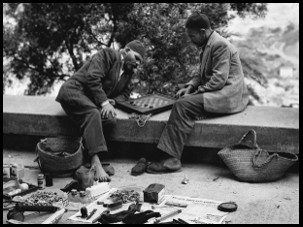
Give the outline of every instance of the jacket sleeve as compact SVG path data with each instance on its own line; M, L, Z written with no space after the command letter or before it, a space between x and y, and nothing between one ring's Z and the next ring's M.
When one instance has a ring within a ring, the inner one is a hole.
M230 66L230 51L227 45L227 44L223 43L223 42L218 45L214 47L212 61L213 62L212 69L212 75L208 82L207 82L203 85L199 86L199 88L198 88L200 92L211 91L219 90L224 87L228 78Z
M92 96L94 102L99 108L103 102L107 100L107 96L102 87L102 78L104 78L106 74L106 65L105 60L103 54L99 52L99 53L93 55L89 65L87 69L86 76L87 88L90 92Z
M133 89L133 86L129 83L126 87L121 94L114 98L115 101L125 101L129 99L130 97L130 95Z
M187 84L186 82L186 86L192 85L194 89L195 91L199 85L201 82L200 82L201 80L200 81L200 76L199 75L195 75L192 80L190 80Z
M198 68L194 74L193 78L187 83L184 85L187 86L192 85L194 88L195 91L197 88L201 83L201 77L200 73L199 75L200 71Z

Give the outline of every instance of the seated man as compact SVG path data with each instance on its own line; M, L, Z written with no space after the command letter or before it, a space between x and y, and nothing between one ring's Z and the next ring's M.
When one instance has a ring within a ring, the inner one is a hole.
M230 42L211 29L209 20L206 15L194 13L190 16L186 23L186 30L189 37L194 44L201 50L199 74L194 77L186 86L178 91L176 95L180 97L173 106L168 122L161 135L157 148L164 152L162 159L158 162L153 163L147 167L146 171L150 173L155 173L169 171L175 171L181 169L181 157L185 143L194 126L196 117L202 116L204 112L226 114L236 113L244 110L248 103L248 92L244 80L243 72L238 52Z
M56 99L61 105L63 109L66 113L80 128L82 135L84 147L87 152L86 156L90 157L91 166L95 168L95 180L102 181L109 181L110 178L103 168L100 161L99 156L102 152L107 152L108 148L103 133L103 124L113 122L116 115L114 105L116 100L124 100L128 99L131 92L130 83L132 77L137 67L143 60L145 53L145 48L141 42L134 40L126 45L125 48L119 51L109 48L102 49L95 54L70 78L62 85Z

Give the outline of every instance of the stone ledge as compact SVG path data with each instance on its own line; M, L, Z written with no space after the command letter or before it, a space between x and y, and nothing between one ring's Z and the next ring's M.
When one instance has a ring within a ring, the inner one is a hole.
M286 152L299 153L299 109L268 107L263 107L249 106L244 112L232 115L211 118L197 121L194 129L186 145L196 147L222 148L227 145L235 143L250 129L254 129L257 133L258 144L262 148L272 152ZM63 135L72 135L79 134L78 130L67 117L60 105L54 99L54 97L20 96L13 96L3 95L3 134L50 136ZM144 127L138 127L135 121L128 118L128 114L120 110L117 110L117 123L110 136L111 140L120 141L146 143L157 143L164 127L169 117L170 111L164 112L151 117Z

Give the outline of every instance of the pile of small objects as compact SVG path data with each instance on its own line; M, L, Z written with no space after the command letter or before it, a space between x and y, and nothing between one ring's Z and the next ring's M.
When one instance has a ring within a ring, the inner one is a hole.
M25 200L25 204L31 206L37 206L35 205L42 206L50 206L54 203L58 202L62 202L62 204L66 204L67 203L67 199L60 196L55 192L51 192L39 191L37 193L33 194L28 198Z
M139 201L140 197L140 194L137 192L133 190L118 190L114 192L110 195L110 197L111 199L116 200L122 200L123 203L134 202L135 202Z

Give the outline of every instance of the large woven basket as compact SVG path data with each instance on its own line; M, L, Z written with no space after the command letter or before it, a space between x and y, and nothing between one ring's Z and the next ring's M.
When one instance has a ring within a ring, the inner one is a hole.
M217 153L230 170L240 181L251 182L265 182L274 181L282 177L285 173L298 159L297 155L290 153L274 153L270 155L267 151L260 149L256 141L256 132L253 130L251 130L243 136L239 143L232 146L226 147Z
M55 138L47 138L43 139L37 144L36 149L38 157L37 160L42 172L56 177L63 177L72 176L75 170L81 166L83 161L83 147L81 138L67 137L57 137Z

